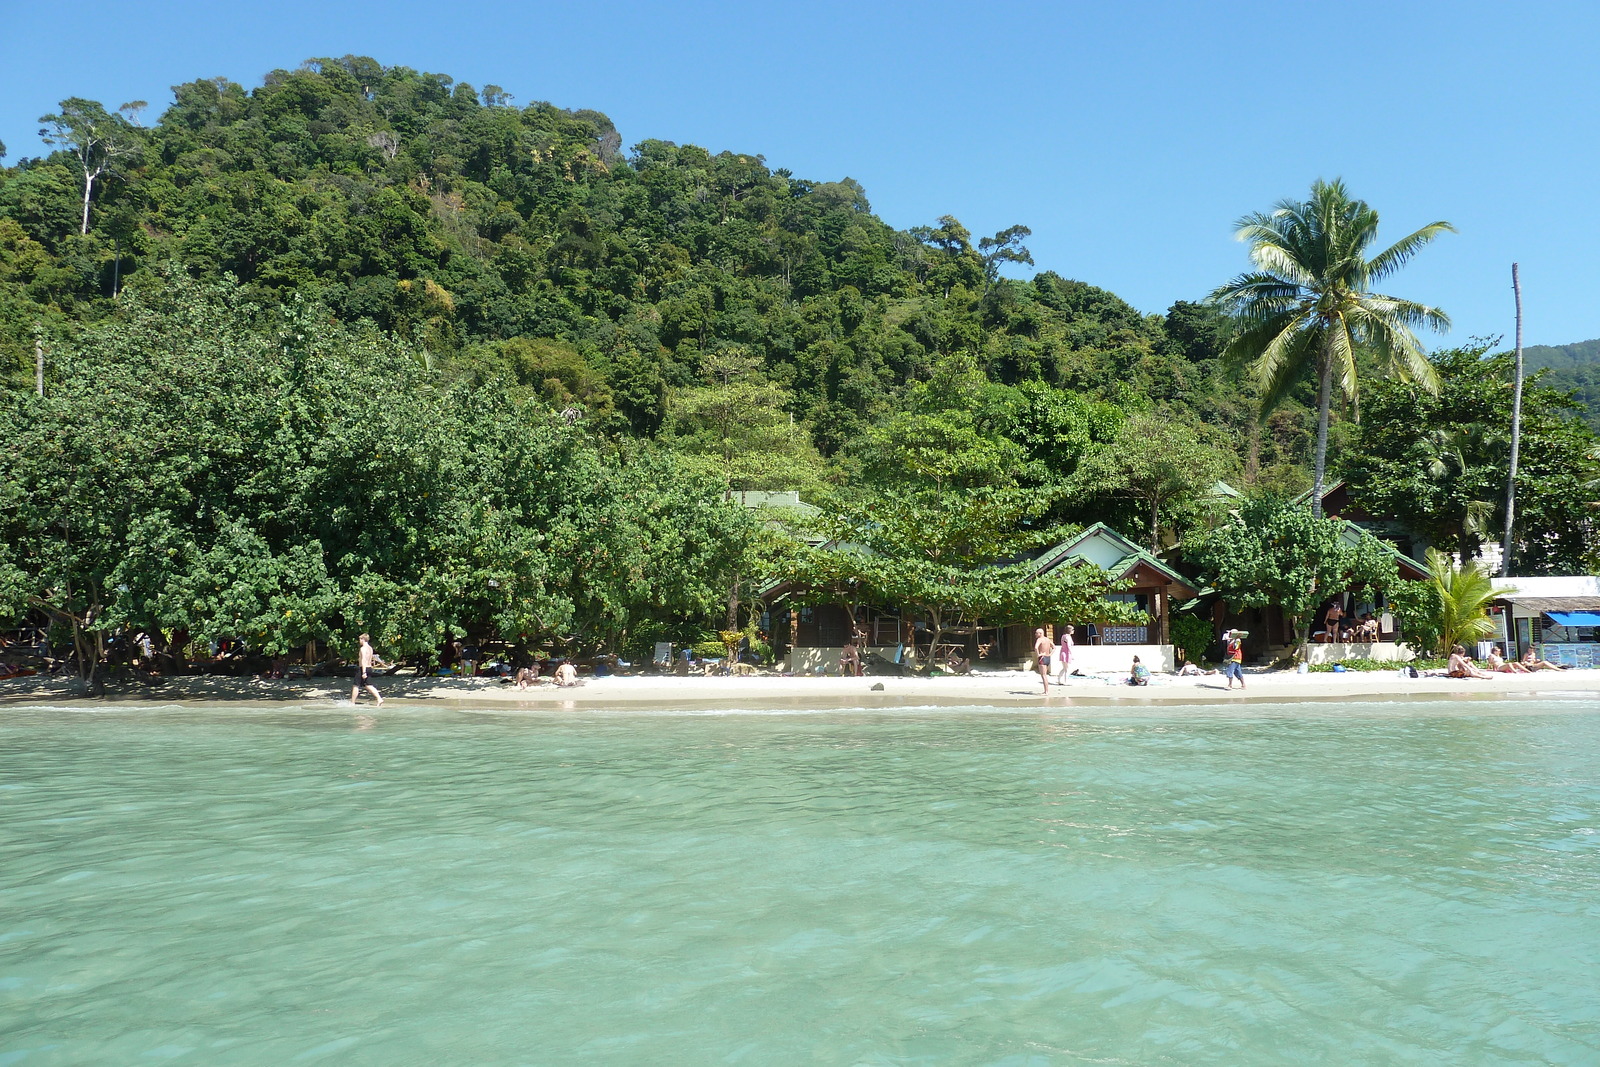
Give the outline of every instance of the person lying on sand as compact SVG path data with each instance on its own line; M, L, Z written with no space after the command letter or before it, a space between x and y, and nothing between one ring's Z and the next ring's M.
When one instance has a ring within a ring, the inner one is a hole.
M1211 675L1215 675L1220 672L1216 669L1209 669L1203 670L1196 664L1192 662L1185 662L1178 672L1178 675L1188 677Z
M1540 658L1531 646L1524 654L1520 662L1528 671L1549 670L1562 670L1567 669L1561 666Z
M1452 647L1447 668L1447 676L1451 678L1473 678L1490 679L1493 675L1474 666L1466 656L1464 647L1458 644Z
M1495 646L1488 658L1488 668L1491 672L1506 673L1531 673L1528 668L1515 661L1507 661L1503 656L1501 647Z

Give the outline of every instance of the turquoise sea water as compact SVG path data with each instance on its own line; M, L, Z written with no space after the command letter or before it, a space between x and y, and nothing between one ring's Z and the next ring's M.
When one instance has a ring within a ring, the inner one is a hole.
M1458 704L1234 709L1224 714L1176 708L1120 719L985 709L770 714L470 713L385 707L380 713L285 707L0 709L0 1066L48 1064L1471 1064L1600 1063L1600 702L1466 708Z

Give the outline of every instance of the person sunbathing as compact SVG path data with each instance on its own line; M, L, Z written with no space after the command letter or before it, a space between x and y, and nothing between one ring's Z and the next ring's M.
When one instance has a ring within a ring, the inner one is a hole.
M1491 651L1487 661L1490 672L1509 673L1530 673L1528 669L1521 664L1514 661L1507 661L1503 656L1501 647L1497 646Z
M1520 663L1530 672L1541 670L1562 670L1567 669L1561 666L1540 658L1534 648L1530 647L1524 654Z
M1447 667L1447 676L1453 678L1470 678L1491 679L1493 675L1474 666L1466 656L1464 647L1458 644L1452 647Z

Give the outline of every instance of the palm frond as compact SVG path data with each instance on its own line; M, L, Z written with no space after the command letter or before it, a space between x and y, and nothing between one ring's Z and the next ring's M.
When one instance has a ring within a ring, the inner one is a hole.
M1257 241L1250 250L1250 259L1263 272L1278 279L1303 287L1315 287L1318 279L1299 261L1294 252L1276 243Z
M1307 293L1302 288L1262 274L1251 274L1240 276L1213 291L1206 299L1234 318L1250 322L1288 311L1307 303Z
M1368 277L1375 282L1397 270L1412 258L1415 254L1442 234L1458 232L1454 226L1444 221L1436 221L1399 240L1370 260L1367 266Z
M1452 324L1448 315L1440 309L1403 299L1375 293L1361 293L1358 299L1374 313L1412 328L1420 327L1439 332L1447 332Z
M1284 344L1275 354L1275 364L1270 374L1263 373L1266 369L1259 358L1252 367L1253 375L1262 391L1260 417L1264 418L1279 406L1299 384L1314 374L1317 363L1314 354L1321 344L1323 331L1319 327L1315 318L1309 315L1302 317L1304 327L1285 334Z
M1437 393L1439 386L1437 370L1427 358L1418 340L1402 319L1381 313L1384 308L1382 304L1376 309L1363 299L1351 312L1367 348L1379 357L1387 373L1416 384L1430 393Z

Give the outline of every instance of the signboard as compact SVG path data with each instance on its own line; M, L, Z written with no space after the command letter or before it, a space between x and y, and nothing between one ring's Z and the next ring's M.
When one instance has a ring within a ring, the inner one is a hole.
M1591 642L1579 643L1559 643L1547 642L1540 645L1540 657L1559 666L1577 668L1600 668L1600 643Z

